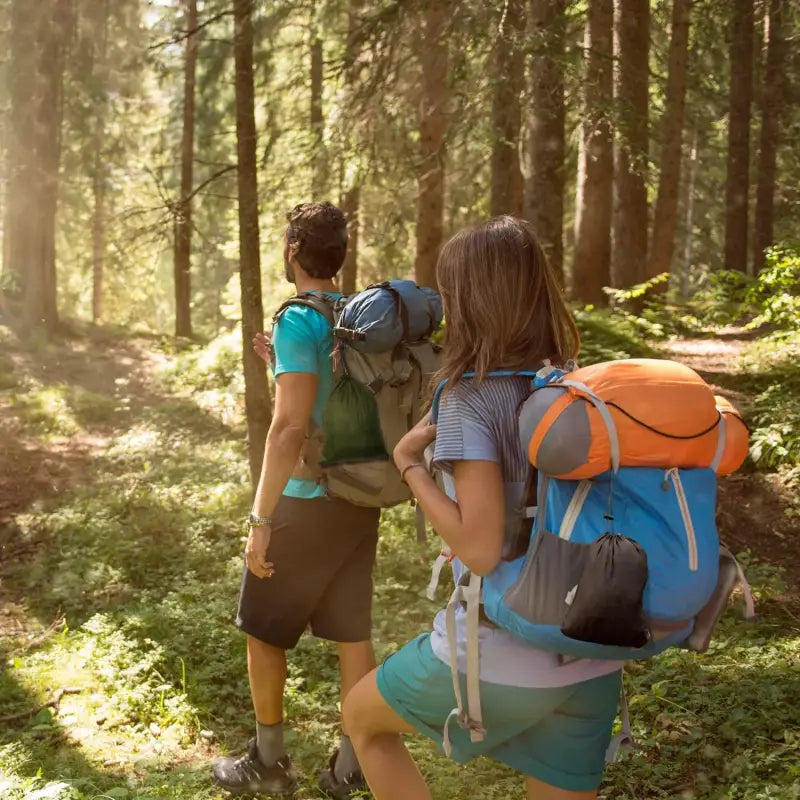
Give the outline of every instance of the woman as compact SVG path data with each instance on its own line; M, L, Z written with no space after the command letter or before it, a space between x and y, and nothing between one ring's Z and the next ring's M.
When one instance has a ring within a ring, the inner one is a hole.
M577 356L578 334L534 232L524 221L502 216L452 238L442 250L436 270L447 321L443 364L437 380L447 380L436 427L421 423L400 442L394 452L395 461L431 523L455 555L454 572L457 580L465 568L480 576L490 573L510 551L518 519L512 510L522 507L528 463L518 436L517 408L530 391L530 379L487 377L488 371L535 369L546 359L559 366ZM486 735L484 742L470 742L469 732L452 723L449 727L453 759L463 762L482 754L515 768L526 776L528 797L538 800L567 800L596 797L619 697L621 663L582 660L560 665L556 655L530 647L509 632L484 623L480 630L481 694ZM432 796L399 735L419 731L441 744L447 719L455 705L444 610L434 620L433 632L413 640L357 684L345 701L344 714L361 766L376 800L426 800ZM423 449L435 438L435 464L452 477L453 497L442 492L424 467ZM466 614L458 615L458 642L463 664Z

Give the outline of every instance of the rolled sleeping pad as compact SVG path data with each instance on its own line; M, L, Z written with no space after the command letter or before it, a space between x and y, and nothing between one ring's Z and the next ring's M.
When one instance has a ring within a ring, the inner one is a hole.
M521 408L519 420L521 439L528 452L530 462L545 474L558 478L578 480L595 476L612 469L609 431L598 408L589 399L591 393L600 398L608 410L619 440L620 466L636 467L691 468L710 467L714 462L720 435L724 435L717 473L726 474L738 468L747 454L747 429L733 406L722 398L715 398L711 387L689 367L673 361L652 359L632 359L602 363L579 369L544 387L535 390ZM723 415L727 424L719 425ZM725 406L718 410L718 401Z
M415 342L426 338L440 326L443 316L441 297L434 291L426 287L419 287L411 280L395 280L373 286L353 296L341 311L335 330L336 335L349 341L354 348L364 352L389 352L402 341Z
M725 441L724 448L717 473L721 475L731 474L740 468L749 453L749 430L740 413L729 400L721 396L715 396L716 405L725 423Z

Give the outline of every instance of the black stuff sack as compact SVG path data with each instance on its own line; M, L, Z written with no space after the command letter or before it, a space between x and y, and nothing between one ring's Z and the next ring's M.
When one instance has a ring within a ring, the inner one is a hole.
M639 648L649 642L650 634L643 612L643 594L648 575L647 556L643 548L635 541L621 534L606 533L591 544L579 581L567 601L569 605L561 630L564 635L574 639L606 645Z
M389 456L386 450L382 433L377 405L373 395L364 385L344 374L337 382L332 391L325 408L323 418L323 427L325 434L322 456L322 467L346 463L356 463L369 461L388 460Z

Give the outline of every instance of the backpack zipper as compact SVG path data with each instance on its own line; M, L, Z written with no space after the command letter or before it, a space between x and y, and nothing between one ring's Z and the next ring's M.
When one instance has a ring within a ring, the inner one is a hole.
M565 513L559 531L559 536L561 539L570 540L576 523L592 485L590 480L582 480L576 488Z
M665 472L665 482L669 479L671 479L676 492L676 496L685 528L689 555L689 567L690 571L698 571L698 552L695 531L692 520L687 499L682 484L678 468L671 468Z

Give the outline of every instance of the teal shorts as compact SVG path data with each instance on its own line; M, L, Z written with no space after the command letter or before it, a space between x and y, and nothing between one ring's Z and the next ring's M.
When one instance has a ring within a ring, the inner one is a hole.
M572 791L591 791L599 786L603 773L605 756L618 706L622 670L598 678L565 687L540 689L521 688L481 682L481 698L486 737L482 742L472 743L468 732L452 720L449 727L453 759L461 764L479 756L486 756L555 787ZM377 672L377 686L383 698L398 715L441 747L445 723L456 704L450 668L436 657L431 648L429 634L416 638L384 662Z

